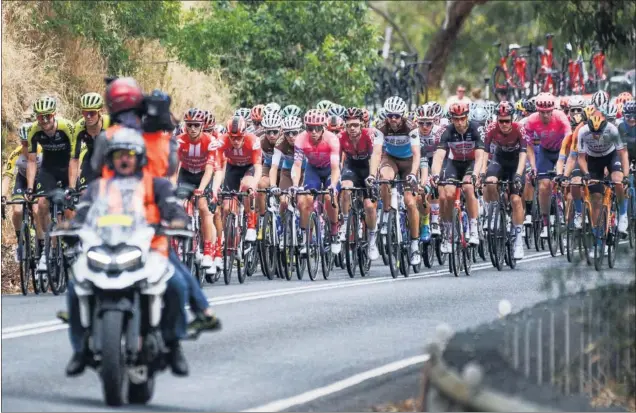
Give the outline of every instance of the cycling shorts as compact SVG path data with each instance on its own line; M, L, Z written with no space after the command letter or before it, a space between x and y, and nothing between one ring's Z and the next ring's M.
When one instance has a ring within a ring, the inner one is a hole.
M472 175L474 170L474 161L458 161L449 159L445 164L441 178L442 182L446 180L451 179L463 180L464 176Z
M516 174L520 155L516 154L512 156L507 156L495 155L488 166L486 173L486 177L495 177L500 181L508 180L512 183ZM513 184L510 188L512 194L519 194L520 192ZM521 173L522 189L525 184L525 174Z
M353 183L353 187L366 188L365 180L369 175L369 164L368 162L360 164L358 163L352 163L345 161L341 176L341 182L347 181L351 181ZM364 198L370 198L370 191L366 190L364 192Z
M588 169L591 179L603 179L607 176L605 172L606 168L610 175L614 172L618 172L622 171L622 165L616 150L607 155L599 157L587 156ZM602 193L604 190L604 185L600 183L589 186L590 193Z
M232 165L228 163L226 166L226 171L223 186L223 191L239 191L241 182L242 179L247 176L254 176L254 165L236 166Z
M413 159L412 157L404 158L397 158L390 155L386 153L383 153L382 156L379 169L381 170L386 167L391 168L394 172L396 178L405 179L407 175L411 174Z
M35 190L34 192L39 195L41 194L45 194L54 190L58 187L57 183L60 182L62 183L62 188L67 188L69 184L68 175L68 168L61 169L57 169L53 171L50 171L42 167L37 174Z
M27 181L26 177L18 173L17 173L15 177L13 189L11 199L11 201L16 201L24 199L24 194L27 188Z
M321 168L317 168L309 164L308 164L304 172L304 181L303 185L305 189L326 190L331 184L331 166ZM340 190L340 182L337 185L337 190Z
M540 147L536 157L537 173L540 179L546 179L550 178L546 176L549 172L554 171L559 156L560 150L554 151L550 151L541 147Z
M193 189L198 189L205 172L192 173L184 169L180 169L177 180L177 186L185 185L195 188ZM211 189L212 179L205 189L207 191Z

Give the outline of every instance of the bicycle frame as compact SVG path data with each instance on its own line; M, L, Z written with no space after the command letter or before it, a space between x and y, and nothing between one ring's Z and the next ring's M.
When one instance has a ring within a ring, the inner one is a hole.
M462 207L461 198L461 194L465 185L473 185L473 182L465 182L455 179L446 179L448 180L438 182L438 186L453 185L455 186L455 192L453 204L453 208L458 211L458 216L461 217L463 212ZM463 229L460 234L460 243L463 249L469 246L465 236L466 229Z

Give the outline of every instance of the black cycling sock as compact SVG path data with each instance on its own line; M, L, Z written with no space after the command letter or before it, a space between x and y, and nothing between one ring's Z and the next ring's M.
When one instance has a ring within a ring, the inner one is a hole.
M42 254L44 253L44 240L40 239L38 239L38 249L41 255Z
M526 215L530 215L531 214L532 206L532 201L527 201L525 202L526 210Z

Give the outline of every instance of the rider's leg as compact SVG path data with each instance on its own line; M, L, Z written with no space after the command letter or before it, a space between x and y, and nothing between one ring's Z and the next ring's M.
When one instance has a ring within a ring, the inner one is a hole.
M203 238L203 256L202 267L209 268L213 266L214 254L215 254L214 247L214 241L216 237L216 229L214 225L214 218L208 207L208 203L206 198L200 198L198 201L198 207L201 220L201 227Z
M260 216L264 216L266 209L266 193L257 193L256 200L257 198L256 204L258 213ZM263 176L259 179L258 184L258 189L266 189L270 187L269 168L263 167ZM267 169L267 174L265 174L265 169Z
M254 201L255 196L252 192L248 197L244 197L243 201L245 210L247 213L247 229L245 237L245 241L251 242L256 241L257 233L256 234L257 219L257 215L256 211L252 210L252 206ZM239 191L246 191L247 189L252 187L256 180L256 178L247 173L241 180Z

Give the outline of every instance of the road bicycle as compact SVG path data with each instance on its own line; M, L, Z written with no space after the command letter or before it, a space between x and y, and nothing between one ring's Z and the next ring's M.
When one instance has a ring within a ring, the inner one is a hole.
M491 183L486 181L483 185L496 185L498 192L498 198L496 202L491 203L489 210L488 219L489 226L488 229L489 243L491 246L493 266L500 271L502 270L504 261L512 270L516 267L516 260L514 257L514 249L516 237L515 227L512 224L512 205L510 201L511 192L510 191L512 183L508 180Z
M230 284L232 272L235 264L237 269L237 277L240 284L243 284L247 275L248 268L252 267L253 263L256 259L256 249L254 243L245 241L245 233L244 228L247 221L247 213L243 204L243 197L250 196L251 190L243 192L233 191L221 191L220 195L223 200L229 199L230 205L230 211L225 219L224 228L223 263L223 269L224 281L226 285ZM254 199L250 203L250 212L254 212Z
M534 79L533 94L541 92L548 92L557 95L558 93L558 79L555 79L555 75L560 74L554 65L553 40L553 35L549 33L545 35L546 41L546 46L539 46L536 48L537 52L538 62L535 67L533 79Z
M569 262L573 261L575 246L579 251L579 256L581 260L586 259L587 265L591 265L592 261L590 258L589 251L592 246L593 238L590 195L588 185L580 183L564 182L568 187L581 187L582 191L582 204L583 208L581 218L581 228L577 229L574 224L574 218L575 214L574 201L568 202L565 214L566 220L566 244L567 258Z
M276 276L280 267L279 260L280 252L282 241L282 225L281 218L279 214L279 204L270 187L265 189L258 189L257 192L266 193L266 211L262 219L262 223L259 227L259 253L262 271L265 276L270 280Z
M501 42L495 42L492 46L497 47L500 57L498 64L493 70L491 86L492 90L494 96L499 97L503 92L507 99L516 101L522 97L526 97L530 94L526 91L527 69L527 62L526 58L531 54L532 45L523 47L517 44L510 44L507 49L502 49Z
M569 95L582 94L586 93L585 82L586 72L581 50L578 48L576 59L573 59L573 49L571 43L567 43L565 46L565 54L562 60L561 69L559 92L560 95Z
M217 272L213 275L207 277L205 269L201 268L201 263L203 256L203 247L201 221L198 205L200 199L208 199L207 191L203 194L198 195L194 193L194 188L186 188L182 185L177 190L184 198L184 208L190 219L190 227L193 232L193 237L173 238L173 243L177 247L176 250L184 265L190 270L190 274L195 277L202 287L203 281L207 278L209 282L215 282L220 278L220 274Z
M630 180L629 187L626 192L626 195L628 199L628 213L629 223L628 232L629 244L632 249L636 246L636 192L634 176L636 173L636 161L632 161L630 164Z
M364 208L364 194L373 189L366 188L348 187L341 190L348 192L351 197L349 216L345 224L346 226L344 249L343 247L345 258L347 271L350 277L354 278L359 267L361 277L365 277L368 273L371 265L371 261L369 255L369 246L368 241L369 235L369 231L366 224L366 214ZM371 199L375 202L376 198L374 194Z
M465 205L464 197L462 188L467 185L474 185L474 182L465 182L455 179L447 179L444 181L440 181L437 186L453 185L455 188L451 226L451 250L449 262L449 271L458 277L462 270L462 268L467 277L470 273L472 264L472 246L468 243L469 229L469 220Z
M2 218L5 219L5 205L22 205L22 221L20 227L20 235L18 239L18 257L20 264L20 282L21 290L23 295L28 295L28 288L30 278L33 286L33 291L36 295L40 293L40 274L36 275L37 259L41 253L37 251L38 245L36 241L34 219L32 206L36 201L29 201L22 199L11 201L6 201L3 196L2 211Z
M617 248L619 242L618 231L618 203L615 188L618 185L622 185L622 183L615 183L610 179L602 180L589 180L586 184L591 185L602 183L605 187L599 214L594 225L594 264L597 271L601 270L604 258L606 246L607 248L608 264L610 268L614 268Z
M289 196L286 210L284 211L282 219L282 249L279 254L279 259L278 259L280 271L287 281L291 280L294 271L298 280L303 278L307 262L301 252L306 243L303 239L303 230L300 224L300 216L297 204L297 198L294 196ZM281 191L281 195L289 195L290 191Z

